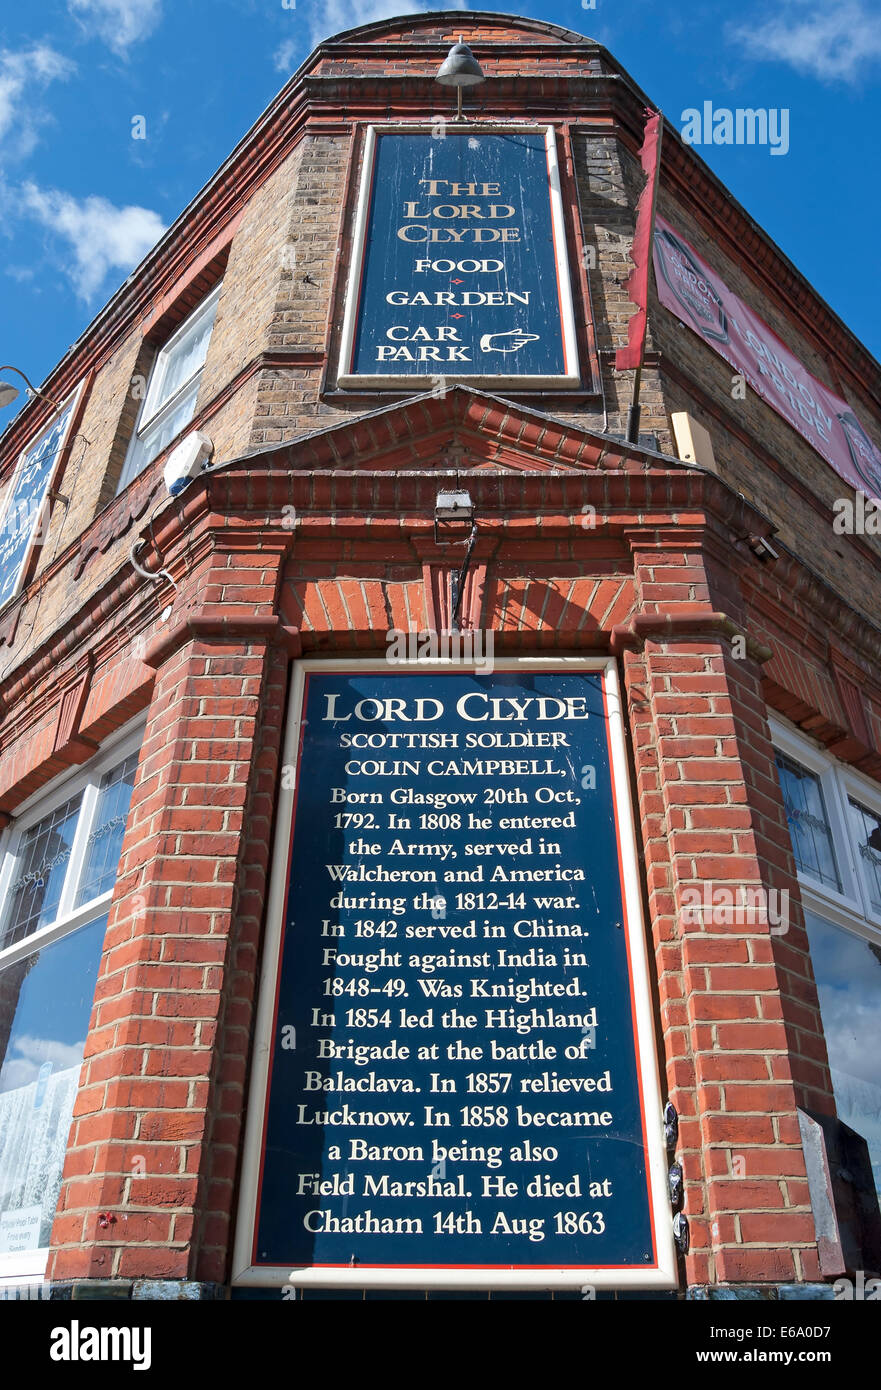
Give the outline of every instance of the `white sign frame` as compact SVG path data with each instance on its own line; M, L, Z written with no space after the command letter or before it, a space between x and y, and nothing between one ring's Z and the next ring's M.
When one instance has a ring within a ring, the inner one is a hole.
M545 137L552 231L561 310L561 333L565 366L564 374L544 375L469 374L453 371L401 375L356 373L352 369L360 299L361 280L366 254L371 192L378 134L431 134L437 131L437 118L433 121L376 123L367 125L352 246L352 258L346 291L337 378L338 388L349 390L431 391L439 378L444 382L530 393L538 391L568 391L584 389L580 375L573 300L554 125L544 122L456 122L451 128L449 139L464 134L542 133Z
M622 866L622 888L634 997L636 1056L645 1123L650 1210L658 1261L653 1267L620 1269L583 1267L516 1269L413 1267L401 1268L354 1268L255 1266L251 1263L254 1245L276 996L288 885L288 860L296 787L280 785L260 980L241 1187L233 1256L232 1285L242 1287L406 1288L515 1291L592 1288L675 1290L678 1280L669 1192L647 947L620 692L615 660L607 657L524 657L495 662L494 670L517 672L602 672L608 716L610 763ZM387 673L392 668L376 658L329 660L304 659L295 663L282 763L297 770L307 672ZM480 672L472 663L415 661L395 669L428 674L456 670Z

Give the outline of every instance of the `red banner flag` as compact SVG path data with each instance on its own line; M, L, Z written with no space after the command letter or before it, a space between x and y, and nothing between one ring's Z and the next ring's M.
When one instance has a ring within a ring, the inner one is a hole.
M639 368L642 364L646 331L648 283L655 201L659 163L662 115L647 109L641 157L641 165L647 179L638 203L634 238L630 255L635 267L624 284L631 301L638 306L637 311L628 322L628 346L616 350L615 365L616 369Z

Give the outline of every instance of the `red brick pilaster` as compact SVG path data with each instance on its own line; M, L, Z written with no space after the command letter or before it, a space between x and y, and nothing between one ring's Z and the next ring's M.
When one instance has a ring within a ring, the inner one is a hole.
M52 1241L48 1278L164 1277L215 1280L224 1278L244 1092L290 646L278 619L252 619L237 634L235 620L226 619L223 634L193 618L146 658L158 667L111 911Z
M820 1086L825 1060L815 991L804 956L794 869L761 693L760 667L746 642L737 642L739 612L731 565L721 572L700 550L672 534L653 543L633 538L639 613L615 641L624 651L625 681L632 729L669 1094L681 1117L677 1156L683 1164L692 1249L686 1261L688 1283L814 1279L820 1274L796 1110L807 1067ZM744 892L761 888L771 909L786 907L780 890L789 889L788 917L777 924L744 903ZM698 919L684 908L695 900L713 899Z

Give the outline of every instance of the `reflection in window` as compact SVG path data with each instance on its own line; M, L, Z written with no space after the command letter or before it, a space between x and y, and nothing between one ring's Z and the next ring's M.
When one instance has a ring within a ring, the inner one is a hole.
M848 806L852 833L856 841L858 867L864 891L872 912L881 915L881 818L849 797Z
M67 871L73 839L82 798L81 794L66 802L27 831L22 839L15 879L9 888L9 905L0 941L0 949L8 947L55 919Z
M76 902L78 906L113 888L117 870L138 760L136 751L122 763L108 771L101 780L97 809L86 851L86 860Z
M806 921L838 1116L868 1142L876 1188L881 1196L881 1046L881 945L872 943L807 912Z
M819 778L793 760L778 751L776 758L794 855L798 869L810 874L825 885L841 891L841 884L835 861L829 823Z
M106 915L0 970L0 1255L47 1247L59 1192L67 1141L107 919Z

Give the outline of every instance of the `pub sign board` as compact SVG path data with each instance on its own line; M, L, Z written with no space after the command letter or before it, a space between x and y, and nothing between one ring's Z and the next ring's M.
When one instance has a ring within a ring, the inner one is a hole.
M343 388L414 388L452 380L527 390L574 389L580 384L554 130L551 126L516 123L477 126L440 121L416 126L368 127L342 335L339 383Z
M674 1287L675 1273L646 959L615 664L599 660L520 660L486 673L453 664L428 670L366 662L304 661L297 668L279 802L235 1265L235 1284L449 1288Z
M79 395L79 389L68 400L34 442L21 453L0 511L0 609L18 593L27 560L40 528L47 524L46 502L66 440Z

